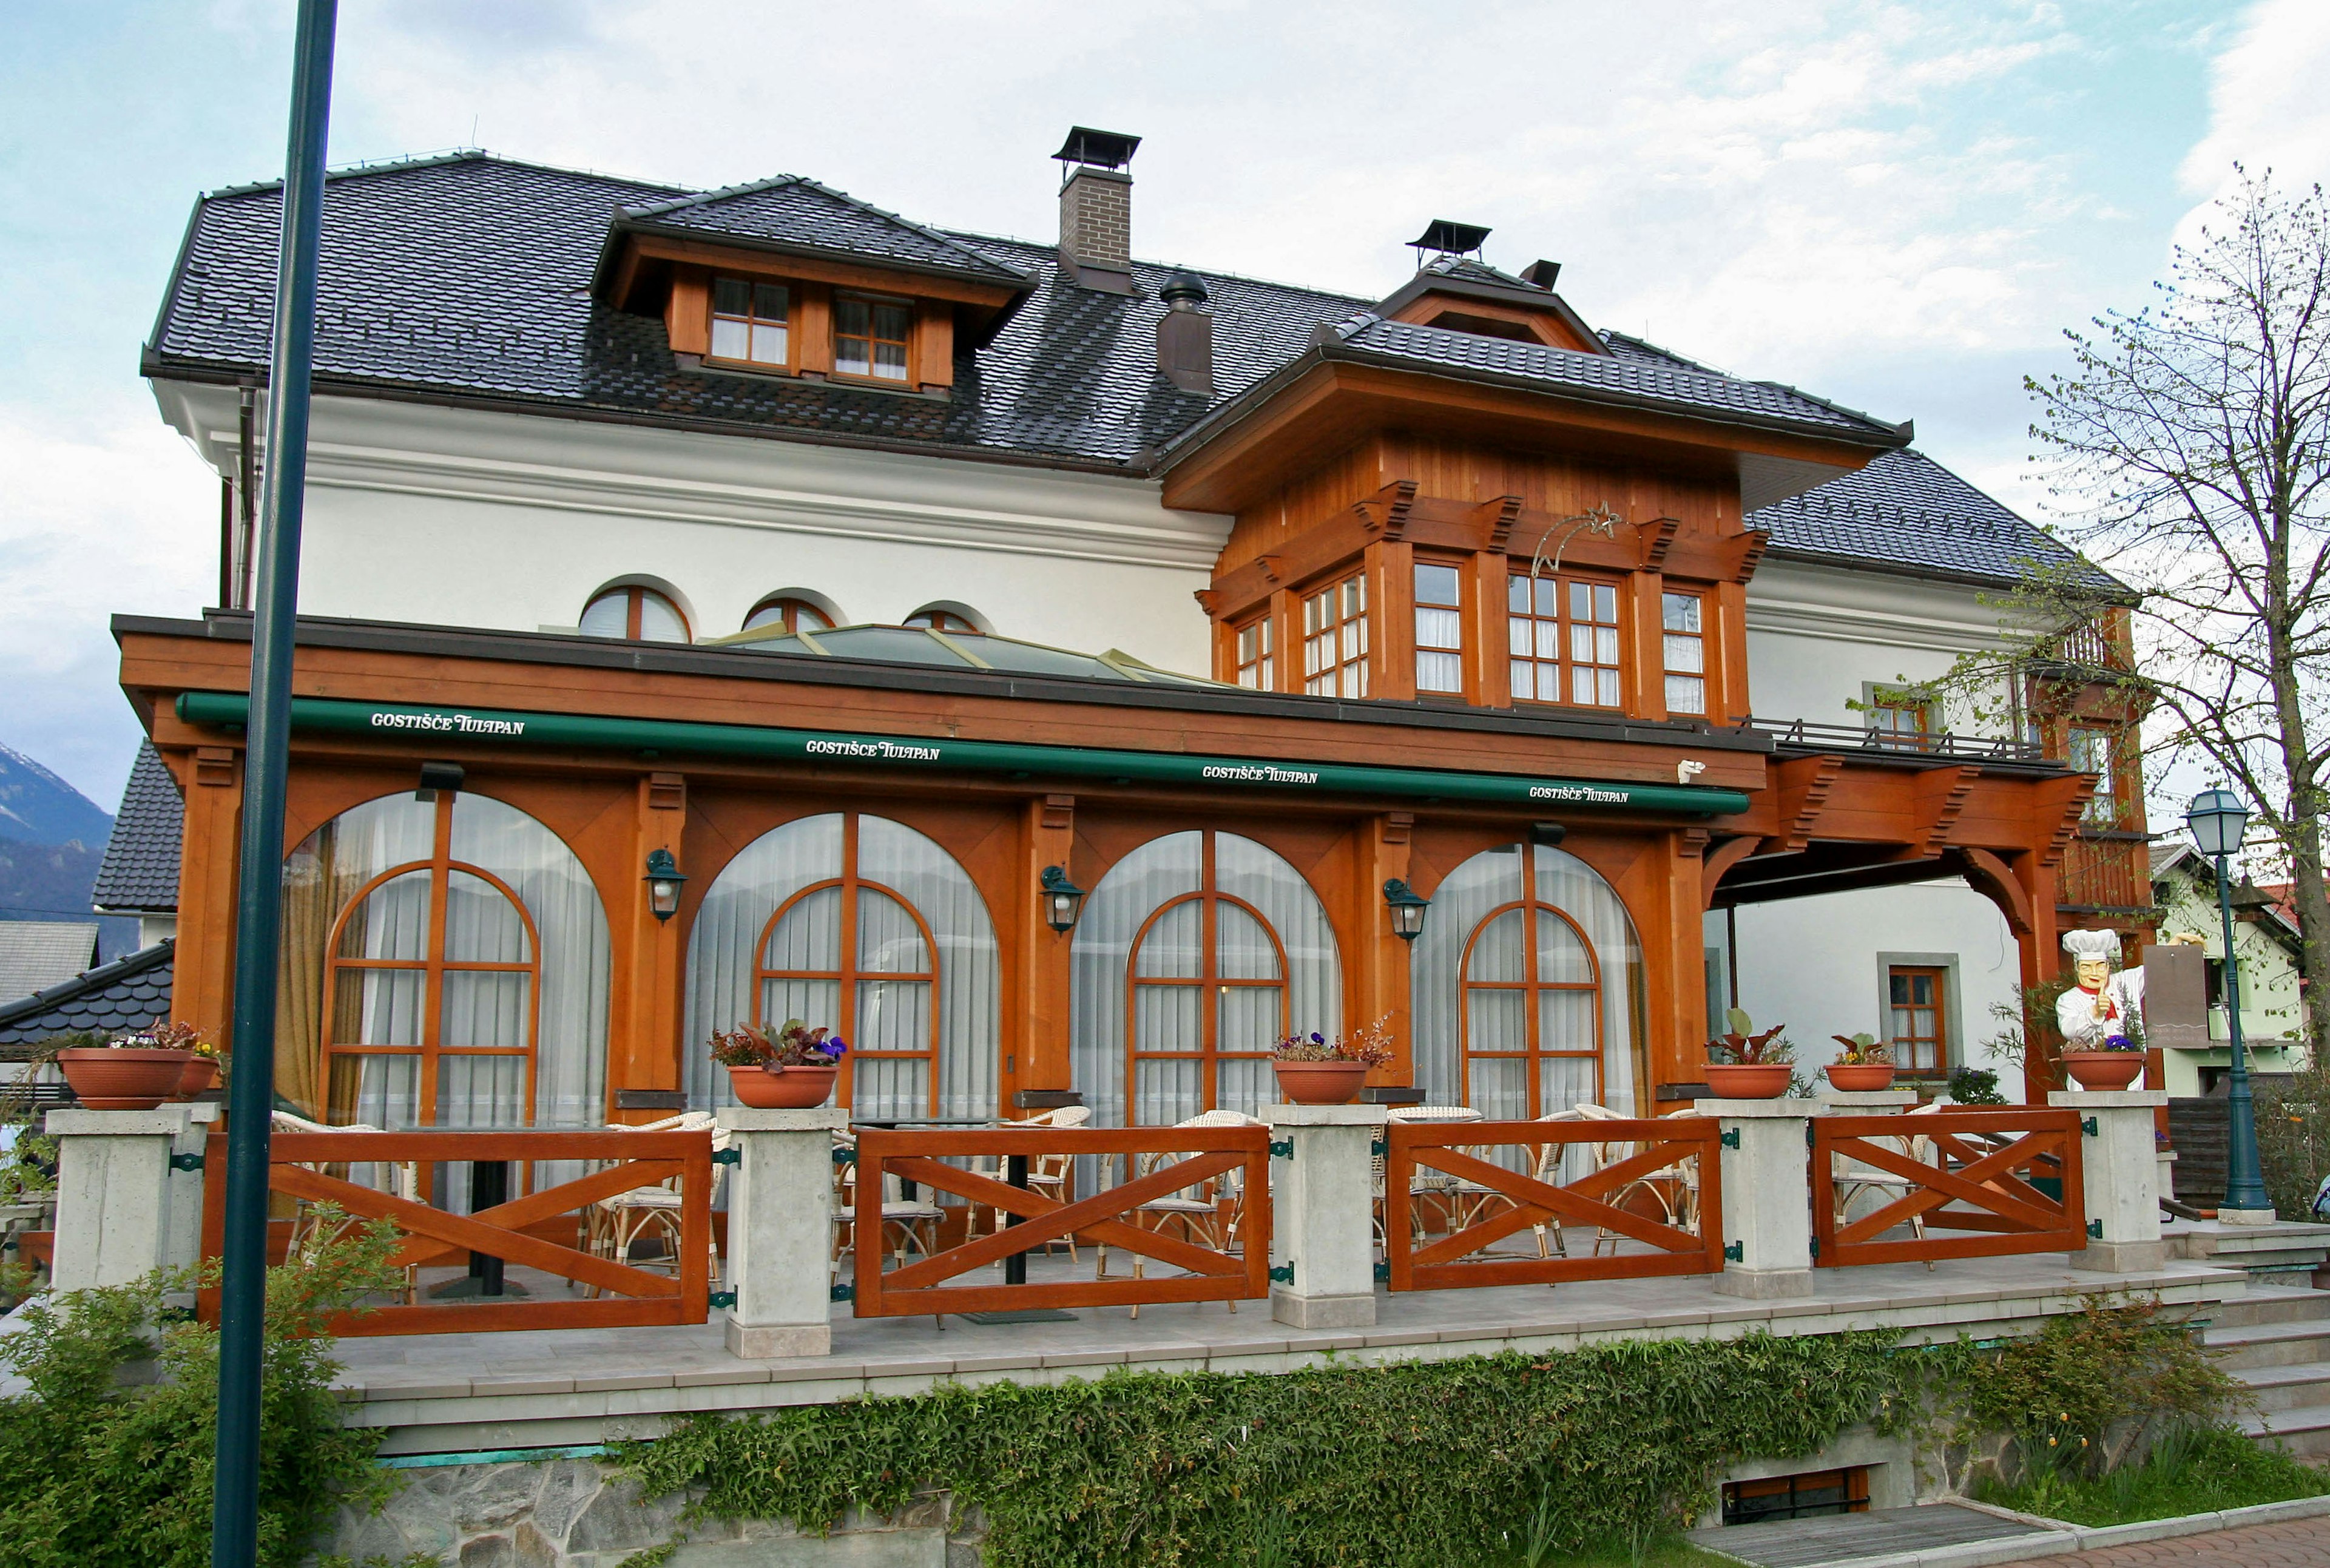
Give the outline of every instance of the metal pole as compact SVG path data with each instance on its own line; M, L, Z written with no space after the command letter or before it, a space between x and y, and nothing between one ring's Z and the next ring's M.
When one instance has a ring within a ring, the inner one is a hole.
M2234 925L2230 899L2228 860L2224 855L2214 856L2224 946L2222 989L2230 1039L2230 1078L2228 1092L2227 1183L2221 1206L2227 1210L2271 1212L2274 1206L2262 1181L2252 1098L2240 1020Z
M336 0L298 0L270 387L262 525L259 553L241 837L220 1324L219 1380L212 1547L213 1568L253 1568L257 1558L269 1160L289 708L323 187Z

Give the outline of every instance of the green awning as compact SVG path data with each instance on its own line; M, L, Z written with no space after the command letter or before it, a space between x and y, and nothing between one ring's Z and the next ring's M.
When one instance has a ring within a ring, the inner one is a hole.
M1585 781L1413 768L1165 753L456 708L379 704L328 698L294 698L290 720L294 731L389 736L561 748L607 748L639 755L726 756L789 763L838 764L921 772L971 772L1018 778L1050 777L1166 784L1187 787L1492 803L1549 812L1619 810L1707 817L1744 813L1750 803L1744 792L1724 788ZM250 698L238 693L188 692L176 698L176 715L187 724L238 727L246 722Z

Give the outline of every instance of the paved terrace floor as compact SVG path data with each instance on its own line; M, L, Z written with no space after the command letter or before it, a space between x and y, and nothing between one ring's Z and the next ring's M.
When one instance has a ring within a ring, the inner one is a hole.
M2141 1292L2207 1316L2208 1305L2241 1295L2247 1281L2239 1270L2174 1262L2157 1273L2118 1275L2070 1269L2062 1254L2017 1257L1814 1270L1812 1297L1768 1303L1718 1295L1707 1276L1378 1295L1378 1323L1368 1330L1302 1331L1272 1321L1267 1301L1170 1305L1078 1310L1070 1322L979 1326L958 1317L860 1319L836 1307L830 1356L748 1362L727 1352L721 1312L703 1326L357 1337L337 1346L353 1422L387 1428L385 1453L460 1452L595 1443L618 1437L654 1435L672 1415L703 1410L735 1411L924 1392L939 1381L1046 1383L1099 1376L1112 1369L1276 1373L1330 1363L1440 1359L1512 1349L1543 1353L1618 1337L1728 1337L1759 1329L1788 1335L1892 1327L1913 1342L2026 1330L2032 1317L2076 1309L2081 1296L2101 1290ZM1090 1261L1073 1270L1064 1258L1033 1263L1034 1277L1090 1278ZM561 1283L540 1281L540 1292L564 1297Z

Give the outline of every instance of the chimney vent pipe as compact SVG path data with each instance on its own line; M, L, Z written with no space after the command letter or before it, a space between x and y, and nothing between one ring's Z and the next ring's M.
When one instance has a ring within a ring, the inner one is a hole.
M1199 309L1209 298L1203 281L1189 272L1179 271L1160 290L1160 297L1169 308L1157 328L1159 371L1179 391L1209 394L1213 390L1211 339L1212 317Z

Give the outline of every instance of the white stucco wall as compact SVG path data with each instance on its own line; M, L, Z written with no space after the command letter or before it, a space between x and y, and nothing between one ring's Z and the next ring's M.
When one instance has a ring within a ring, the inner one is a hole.
M1996 646L1997 612L1981 603L1981 590L1970 585L1766 558L1747 589L1747 626L1751 702L1758 718L1861 726L1865 717L1849 705L1864 699L1866 687L1936 679L1947 671L1960 653ZM1963 734L2001 734L1959 705L1944 716L1946 726Z

